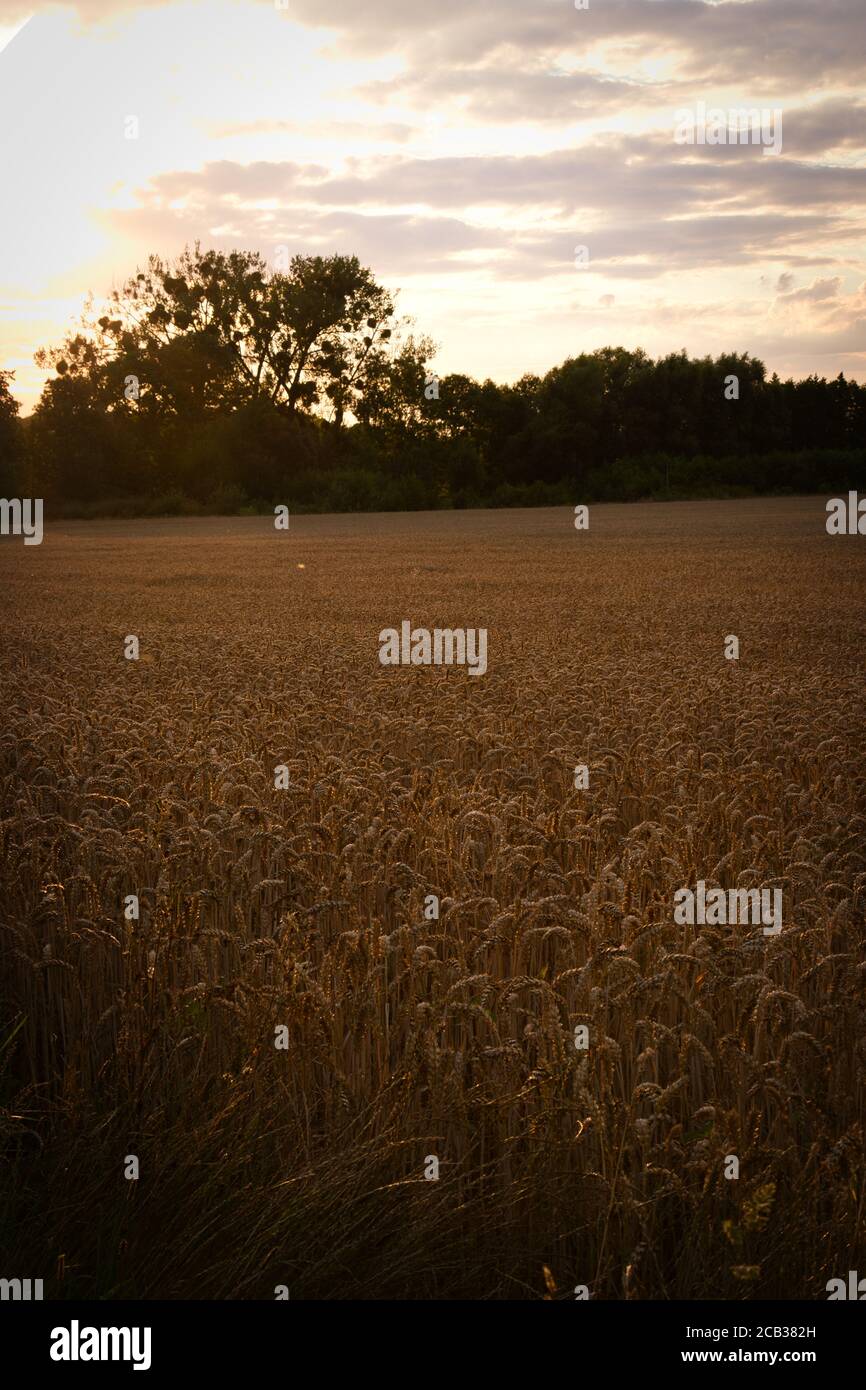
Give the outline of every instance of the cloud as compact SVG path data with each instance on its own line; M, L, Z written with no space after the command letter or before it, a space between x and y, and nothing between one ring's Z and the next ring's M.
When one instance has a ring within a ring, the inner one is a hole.
M785 290L780 294L778 302L790 305L795 303L812 302L812 303L839 299L842 283L841 277L837 276L814 281L812 285L798 290ZM780 279L793 279L785 276Z
M704 85L725 82L758 84L762 90L785 90L793 80L820 87L831 81L859 83L866 40L866 8L860 0L672 0L603 0L580 12L561 0L499 0L493 5L469 4L464 0L439 0L435 6L398 0L288 0L286 17L314 28L336 31L342 50L355 55L393 53L402 56L420 84L428 93L436 84L429 74L441 70L443 83L464 82L467 99L476 85L489 92L508 75L531 84L566 55L585 60L587 54L602 52L611 66L635 66L641 52L660 53L676 61L677 77ZM0 23L15 23L33 13L60 8L74 11L89 21L171 2L163 0L0 0ZM274 0L243 0L247 4L274 6ZM449 70L455 66L462 70L457 79Z
M538 154L419 157L396 155L346 159L342 168L261 161L246 165L227 160L209 164L199 171L179 171L159 176L146 196L170 201L179 196L276 197L305 194L326 205L425 206L433 209L506 208L516 212L542 209L561 217L589 216L594 223L600 215L623 211L634 219L678 217L716 205L733 214L743 205L795 210L806 204L829 211L855 205L866 193L866 168L810 165L790 159L763 159L757 146L684 148L660 137L603 136L580 147Z
M766 330L755 335L755 352L773 359L784 355L803 363L809 363L807 370L815 370L815 363L823 358L835 358L838 371L845 365L840 359L844 356L848 361L848 370L854 365L866 366L866 282L847 291L840 276L814 280L809 287L777 298L766 321Z
M846 97L834 97L808 107L802 107L786 112L784 119L785 147L799 157L825 155L831 152L866 151L866 102Z
M675 56L679 76L705 85L727 81L758 84L762 90L783 90L794 80L820 85L830 80L859 82L866 43L866 8L860 0L680 0L604 0L581 12L559 0L500 0L494 5L471 5L462 0L440 0L434 10L402 0L372 0L360 6L349 0L290 0L291 15L305 23L337 29L344 46L355 51L396 51L405 57L411 69L421 74L440 69L448 82L447 65L473 63L476 68L466 71L467 92L483 64L509 73L520 72L522 53L549 64L564 53L583 55L600 49L608 52L611 63L634 63L640 48Z
M395 213L362 213L348 208L327 210L310 206L287 206L277 210L235 206L228 208L223 201L194 198L184 206L172 208L155 200L140 208L107 215L112 227L130 242L176 251L197 238L223 250L238 246L258 250L273 264L278 246L288 246L292 254L354 254L382 275L419 275L470 268L471 263L463 258L483 252L491 261L508 250L508 239L500 230L476 228L457 218L424 217Z
M571 265L576 242L590 246L592 272L619 279L647 280L685 269L742 266L782 258L791 263L828 262L826 247L861 240L862 228L848 217L848 208L863 192L866 171L854 168L802 166L795 161L766 161L751 147L701 151L702 157L657 137L607 137L578 149L523 156L456 156L425 158L397 155L345 160L343 169L284 161L212 162L200 170L164 172L137 193L138 211L117 215L116 226L148 225L175 243L180 231L279 242L294 239L318 248L329 235L343 242L353 234L376 268L385 271L455 263L469 251L491 276L500 280L535 279L564 274Z
M418 109L428 109L435 104L454 103L479 122L489 121L552 124L597 119L601 114L618 112L626 102L636 107L669 97L677 89L670 84L652 84L621 80L595 73L562 71L552 68L525 68L497 65L489 67L455 66L430 70L411 69L399 77L386 81L382 80L357 88L360 99L376 102L399 102Z

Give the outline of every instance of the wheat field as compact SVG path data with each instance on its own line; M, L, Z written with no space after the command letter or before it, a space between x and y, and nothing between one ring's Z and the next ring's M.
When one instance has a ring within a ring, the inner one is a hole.
M294 518L284 534L266 518L48 524L42 547L3 541L0 938L2 942L0 1247L4 1269L46 1279L46 1298L271 1298L285 1285L292 1299L572 1299L579 1285L597 1299L824 1298L826 1281L866 1262L866 1156L863 1078L866 1055L866 782L863 757L866 552L862 538L826 535L823 498L591 507L589 531L576 533L569 509ZM381 667L377 633L406 619L417 625L488 629L488 670ZM781 887L784 929L773 937L747 926L677 926L672 895L700 879L725 888ZM726 635L740 637L740 660L724 659ZM124 659L126 635L139 636L140 660ZM589 767L589 788L574 788L576 765ZM289 768L289 788L274 788L275 766ZM141 915L127 921L123 902L134 893Z

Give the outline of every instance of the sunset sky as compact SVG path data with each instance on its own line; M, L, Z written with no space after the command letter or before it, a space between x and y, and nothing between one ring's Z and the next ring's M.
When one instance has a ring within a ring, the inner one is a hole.
M15 369L15 393L29 412L44 382L32 353L63 338L91 290L98 299L154 252L174 256L186 242L260 250L271 263L282 244L293 253L356 253L399 298L399 306L441 345L435 368L507 381L608 343L661 352L750 351L782 375L845 373L866 381L866 103L861 94L866 46L866 0L593 0L581 11L569 0L298 0L83 1L78 5L0 0L0 245L0 367ZM675 142L676 112L697 104L782 110L783 153L767 157L758 145L694 146ZM590 265L574 267L577 244L589 246ZM129 116L139 119L139 139L124 136Z

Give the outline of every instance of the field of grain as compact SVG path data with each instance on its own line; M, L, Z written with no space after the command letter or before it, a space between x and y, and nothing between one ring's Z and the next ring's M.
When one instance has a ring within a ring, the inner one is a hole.
M262 518L49 524L41 547L2 542L0 937L2 943L0 1251L4 1273L45 1278L45 1297L271 1298L281 1284L296 1298L570 1298L584 1284L593 1298L826 1298L826 1280L866 1266L866 952L866 782L863 753L866 542L825 534L822 498L592 507L588 533L564 510L293 518L287 535ZM380 666L378 632L405 619L424 627L487 627L488 671ZM724 887L782 887L784 930L674 924L673 893L702 879ZM740 661L724 659L726 635L740 637ZM140 660L123 659L128 634L140 638ZM589 789L574 789L576 764L588 764ZM128 894L140 897L139 921L123 916ZM289 789L274 789L276 765L289 767ZM739 1157L740 1179L725 1178L726 1155ZM124 1178L127 1155L139 1158L139 1180ZM438 921L424 915L429 894L441 900Z

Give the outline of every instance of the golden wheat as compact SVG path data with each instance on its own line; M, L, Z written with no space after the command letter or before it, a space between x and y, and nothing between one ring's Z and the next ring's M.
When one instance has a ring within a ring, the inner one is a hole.
M597 1297L811 1297L864 1256L866 783L862 753L865 554L857 542L826 537L821 500L593 508L590 532L575 536L567 511L296 519L287 536L260 520L71 525L48 530L42 548L2 547L2 859L4 1261L84 1297L270 1297L281 1282L297 1297L566 1297L581 1282ZM429 625L487 627L490 670L478 681L459 670L381 668L376 634L407 616ZM675 925L672 893L700 878L725 888L782 887L785 930L768 939L741 927ZM722 659L725 634L740 635L740 662ZM125 1154L140 1156L140 1182L122 1180ZM125 634L140 636L141 661L123 660ZM725 1155L740 1157L740 1181L724 1180ZM141 920L125 921L123 899L138 894ZM441 1180L424 1181L425 1156L437 1155ZM576 764L589 765L589 789L573 789ZM289 767L289 790L274 789L274 765ZM438 921L424 915L428 894L440 897ZM589 1027L589 1049L574 1047L579 1024Z

